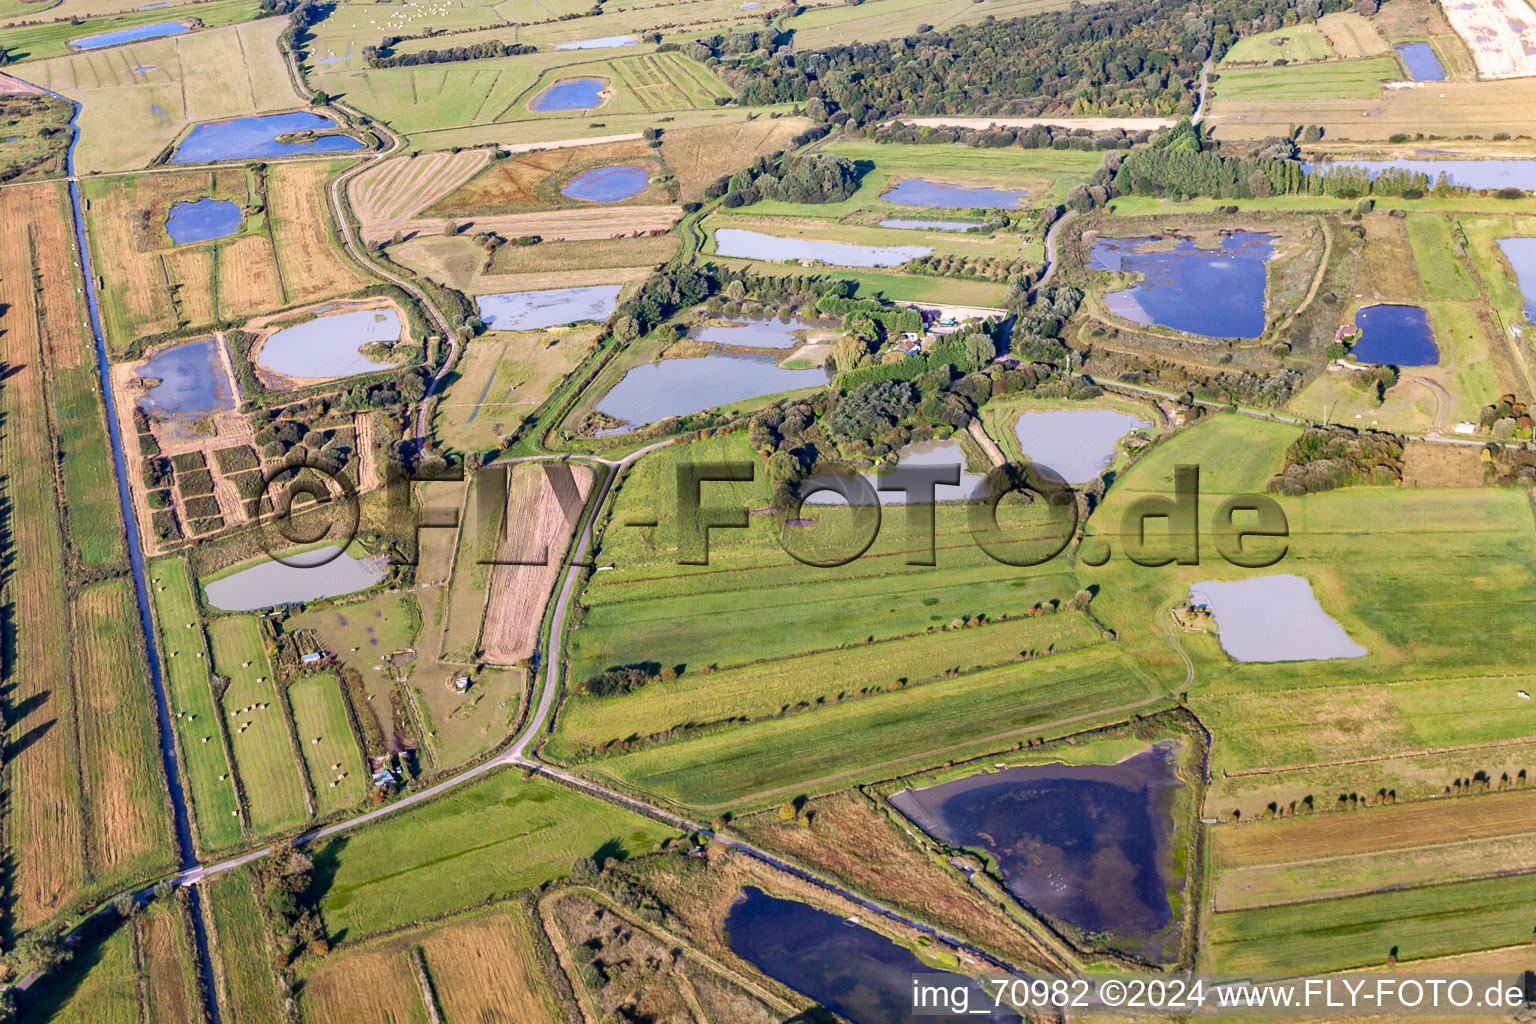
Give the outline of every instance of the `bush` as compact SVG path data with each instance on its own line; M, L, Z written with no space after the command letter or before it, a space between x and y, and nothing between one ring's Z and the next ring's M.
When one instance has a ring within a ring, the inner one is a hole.
M601 698L630 692L643 686L660 674L661 666L655 662L644 662L621 666L617 666L591 676L580 685L579 691L590 696Z

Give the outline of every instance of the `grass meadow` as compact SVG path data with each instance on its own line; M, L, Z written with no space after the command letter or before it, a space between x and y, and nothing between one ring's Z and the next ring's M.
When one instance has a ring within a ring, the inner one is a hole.
M288 686L287 695L316 802L316 814L322 816L357 805L366 795L368 780L360 748L352 732L337 677L332 672L299 678Z
M433 433L455 451L484 451L498 446L539 406L554 385L579 363L596 332L578 329L558 332L487 332L467 345L459 361L449 375L441 398L434 406Z
M86 942L65 965L22 994L17 1004L17 1020L33 1024L140 1024L140 1015L133 935L131 929L119 927Z
M1246 36L1236 42L1228 49L1219 66L1223 70L1235 66L1258 63L1267 64L1282 58L1290 64L1323 61L1338 56L1325 34L1314 24L1298 24L1266 32Z
M249 870L241 868L214 877L203 884L204 912L209 925L211 944L216 953L215 970L220 1008L228 1019L246 1024L276 1024L284 1020L266 948L266 925L262 919L254 880Z
M1212 97L1226 103L1239 103L1253 99L1302 101L1320 99L1363 99L1377 96L1383 83L1401 79L1401 70L1396 60L1389 56L1277 67L1240 68L1223 68L1212 84Z
M187 904L179 897L154 900L135 921L133 927L143 1003L147 1018L158 1022L195 1021L204 1013L198 968Z
M156 4L152 10L138 9L88 17L77 23L71 18L58 21L47 19L40 24L0 26L0 45L8 50L13 61L20 62L67 55L78 52L69 45L71 41L89 36L179 19L177 11L159 8ZM253 20L260 15L259 4L252 0L212 0L198 4L194 16L208 28L216 28Z

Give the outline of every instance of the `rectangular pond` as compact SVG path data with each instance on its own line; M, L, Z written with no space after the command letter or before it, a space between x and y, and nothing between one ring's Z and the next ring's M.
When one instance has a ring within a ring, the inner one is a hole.
M553 49L558 50L578 50L637 45L638 41L633 36L627 35L617 35L570 42L556 45Z
M79 38L69 41L69 45L80 50L91 50L149 39L158 38L189 32L188 26L178 21L167 21L126 28Z
M1510 187L1531 191L1536 189L1536 159L1407 159L1363 159L1342 158L1327 162L1302 161L1303 173L1325 173L1334 168L1355 167L1365 169L1373 180L1386 170L1397 169L1426 175L1432 187L1443 172L1450 185L1480 190L1494 190Z
M1499 239L1498 244L1515 273L1518 285L1524 301L1524 314L1527 320L1536 325L1536 237L1511 237Z
M533 330L565 325L586 320L602 322L615 310L622 285L615 284L494 294L477 296L476 303L481 318L491 329L509 331Z
M1253 339L1259 337L1265 328L1266 264L1273 255L1275 236L1261 233L1235 232L1225 235L1217 248L1202 248L1189 238L1178 238L1170 249L1165 238L1099 238L1090 252L1091 268L1140 274L1141 280L1119 291L1106 293L1104 300L1111 312L1135 323L1159 325L1206 337Z
M775 356L724 352L691 358L667 359L634 367L596 404L596 411L627 423L629 430L669 417L684 415L733 402L826 384L830 378L824 369L783 369Z
M1022 189L1009 190L983 186L970 186L934 181L922 178L908 178L881 194L880 198L893 204L921 207L976 210L983 209L1016 209L1028 193Z
M139 407L158 417L189 417L206 415L235 408L236 400L225 372L218 342L213 337L181 344L161 351L145 362L137 372L140 377L160 381L138 399Z
M169 211L166 222L166 229L174 244L186 244L226 237L239 231L242 220L242 209L234 202L204 197L195 201L175 203Z
M801 340L795 331L822 330L836 330L840 325L830 321L824 324L797 319L787 321L747 317L729 322L696 326L688 332L688 338L723 345L756 348L789 349L795 347Z
M1130 414L1108 409L1068 409L1022 413L1015 424L1015 432L1021 451L1039 471L1058 476L1066 483L1081 484L1092 480L1108 467L1116 452L1119 440L1133 430L1149 428L1151 424Z
M284 114L258 115L197 124L177 147L170 161L174 164L354 151L363 148L363 142L346 135L328 135L297 142L282 140L282 136L303 132L334 131L340 127L333 118L305 111Z
M365 346L376 343L394 343L400 340L402 329L398 313L393 308L357 310L316 316L302 323L277 331L262 342L255 356L257 365L272 372L295 378L337 378L393 368L398 362L372 360L360 350Z
M1181 784L1175 772L1176 745L1163 742L1117 764L1020 766L892 795L890 803L930 835L951 846L981 850L994 860L1009 891L1025 905L1071 925L1085 935L1108 936L1112 945L1164 961L1177 954L1179 938L1168 893L1184 884L1173 872L1173 798Z
M1361 336L1350 348L1351 355L1360 362L1398 366L1432 366L1438 364L1438 349L1427 311L1417 306L1394 304L1376 304L1360 308L1354 317Z
M212 607L228 611L247 611L294 603L301 603L353 593L375 585L388 574L387 556L355 558L333 544L300 555L286 556L285 561L267 560L204 585L205 596Z
M721 256L774 261L790 260L807 260L848 267L892 267L931 253L933 248L924 246L871 246L847 243L780 237L746 229L722 228L715 231L716 253Z
M1273 574L1226 582L1212 580L1189 584L1190 604L1211 609L1223 650L1237 662L1279 662L1360 658L1370 653L1352 639L1318 602L1307 579L1293 574Z
M549 111L582 110L595 108L604 102L603 92L607 85L607 79L598 77L580 77L564 79L556 82L535 97L529 104L531 110L542 112Z
M1447 76L1445 70L1432 46L1426 42L1396 44L1394 48L1407 70L1411 79L1415 81L1445 81Z
M881 220L879 226L898 229L952 231L963 232L982 226L980 222L897 218Z

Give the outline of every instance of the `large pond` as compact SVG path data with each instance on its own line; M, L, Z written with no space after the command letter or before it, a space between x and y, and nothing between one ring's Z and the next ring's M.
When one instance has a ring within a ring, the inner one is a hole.
M1387 169L1399 169L1427 175L1432 186L1443 172L1451 185L1475 189L1492 190L1513 187L1529 191L1536 188L1536 159L1353 159L1342 158L1321 165L1305 160L1302 165L1304 173L1313 173L1320 168L1326 174L1330 168L1354 167L1366 169L1373 180Z
M568 197L599 202L618 202L641 194L649 185L649 173L646 168L635 165L613 165L592 168L576 175L560 188L560 192Z
M1081 484L1092 480L1109 465L1117 449L1117 442L1131 431L1149 427L1150 423L1130 414L1106 409L1072 409L1023 413L1015 424L1015 432L1022 452L1037 469L1049 470L1067 483Z
M1273 256L1274 235L1238 231L1223 237L1218 248L1202 248L1190 239L1170 240L1150 238L1100 238L1093 246L1089 260L1092 268L1141 274L1142 279L1129 287L1104 295L1110 311L1135 323L1155 324L1206 337L1257 338L1265 327L1266 262Z
M1351 354L1361 362L1399 366L1429 366L1438 364L1438 351L1433 330L1426 310L1416 306L1392 304L1381 304L1362 307L1356 314L1355 321L1362 334L1351 348Z
M530 109L536 111L558 111L592 109L605 102L601 95L607 84L607 79L596 77L566 78L553 84L538 95L530 104Z
M576 50L635 45L639 42L632 36L627 35L602 37L559 44L554 47L555 50Z
M226 237L239 231L242 218L241 208L234 202L205 197L194 201L176 202L169 211L166 222L166 230L175 244L184 244Z
M889 228L919 230L931 230L965 232L982 225L978 222L899 218L890 218L879 222L880 226Z
M980 475L965 471L965 455L955 441L934 441L908 443L897 452L897 466L885 472L864 474L882 507L907 504L908 496L902 486L910 479L915 489L922 480L931 478L931 473L909 473L916 469L930 470L936 467L953 470L959 483L939 483L934 485L934 501L939 502L965 500L973 496L985 479ZM846 494L836 477L828 481L835 489L817 490L805 499L805 505L839 505L851 503L859 494ZM802 494L821 479L812 475L800 488Z
M983 850L994 859L1009 890L1025 904L1076 927L1083 933L1110 935L1118 944L1162 959L1178 947L1168 889L1183 882L1172 876L1172 804L1179 782L1175 772L1176 746L1160 743L1118 764L1022 766L893 795L890 802L923 830L949 845Z
M1498 244L1514 270L1524 301L1524 312L1527 320L1536 323L1536 237L1513 237L1498 239Z
M374 361L360 351L363 346L378 342L394 343L399 341L402 331L398 313L393 309L364 309L318 316L297 325L278 331L265 340L258 351L257 365L272 372L298 378L336 378L391 368L399 363Z
M1028 193L1023 189L1011 190L982 186L967 186L918 178L903 179L896 187L881 194L880 198L893 204L934 208L967 209L1015 209Z
M672 416L679 416L746 399L826 384L830 375L823 369L792 370L779 367L775 356L720 352L693 358L666 359L634 367L596 404L596 411L627 422L631 429Z
M138 400L140 407L155 416L190 416L205 415L234 408L236 403L223 366L217 340L210 338L190 342L167 349L150 358L138 371L139 377L156 379L161 381Z
M957 1024L961 1021L1017 1022L1019 1018L1010 1012L985 1012L995 1000L971 978L939 971L921 962L913 952L877 932L839 916L798 901L779 899L748 885L726 916L724 929L731 951L769 976L855 1024ZM916 976L922 976L922 985L939 985L962 992L964 1013L915 1013L913 987Z
M247 611L292 603L300 603L353 593L375 585L387 574L388 561L384 557L355 558L332 544L301 555L285 556L285 562L268 560L204 585L204 591L210 606L227 611Z
M296 155L353 151L363 149L363 143L347 135L328 135L301 142L280 141L281 136L307 131L329 131L337 129L337 122L330 117L302 111L284 114L258 115L197 124L177 148L170 161L175 164L251 158L273 158Z
M510 331L533 330L573 323L584 320L603 321L614 311L622 285L598 285L579 287L482 295L475 298L481 319L492 329Z
M1307 579L1293 574L1271 574L1231 582L1207 581L1190 584L1190 603L1209 608L1215 620L1221 647L1238 662L1279 662L1359 658L1369 653L1366 648L1354 642L1337 622L1320 606Z
M870 246L847 243L781 237L744 229L722 228L715 232L717 255L762 260L810 260L846 267L885 267L896 266L932 252L931 246Z
M1446 72L1432 46L1425 42L1397 44L1394 49L1403 62L1408 71L1410 78L1415 81L1445 81Z
M725 345L758 348L789 349L799 343L800 339L793 331L835 329L839 326L833 323L822 324L796 319L788 321L772 319L745 318L727 323L719 323L695 327L687 334L692 339Z
M80 50L90 50L119 45L131 42L180 34L188 32L188 26L178 21L166 21L117 30L69 40L71 45Z

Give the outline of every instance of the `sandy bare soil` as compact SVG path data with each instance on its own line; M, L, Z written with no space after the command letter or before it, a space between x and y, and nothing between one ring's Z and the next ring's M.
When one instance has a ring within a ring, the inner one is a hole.
M383 161L350 181L348 192L353 208L362 224L365 240L391 237L404 221L461 185L488 163L489 152L485 150L466 150L458 153L438 152L417 157L401 156Z
M1171 127L1176 123L1175 119L1150 117L1004 118L947 116L902 118L902 123L920 126L964 128L982 130L993 126L1013 129L1034 127L1038 125L1053 126L1069 129L1084 128L1094 132L1117 128L1130 132Z
M669 205L627 206L606 209L561 210L532 213L481 216L459 221L461 234L494 231L506 237L537 235L546 240L579 240L615 238L668 230L681 214L681 208ZM408 235L414 233L440 234L448 221L444 219L413 218L398 226Z
M13 94L42 94L43 90L28 83L5 74L0 74L0 95Z
M1516 78L1536 75L1536 12L1526 0L1444 0L1442 7L1447 18L1472 51L1480 77L1486 79Z

